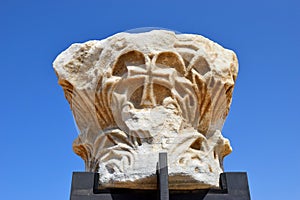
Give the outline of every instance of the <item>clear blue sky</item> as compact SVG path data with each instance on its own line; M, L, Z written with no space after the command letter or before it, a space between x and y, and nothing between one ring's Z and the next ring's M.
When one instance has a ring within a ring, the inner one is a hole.
M276 200L287 199L296 200L300 199L299 183L300 179L300 128L300 1L295 0L269 1L254 0L250 1L202 1L198 0L170 1L117 1L75 0L45 1L29 0L25 1L3 0L0 3L0 56L1 78L0 118L1 128L0 153L0 198L18 200L60 200L69 199L72 171L84 171L83 161L72 152L72 142L78 136L69 107L52 68L52 62L59 53L73 43L96 39L101 39L118 32L134 28L151 26L162 27L185 33L195 33L203 35L236 52L239 58L240 70L233 97L231 110L223 130L224 135L232 141L233 153L225 158L225 171L247 171L253 200Z

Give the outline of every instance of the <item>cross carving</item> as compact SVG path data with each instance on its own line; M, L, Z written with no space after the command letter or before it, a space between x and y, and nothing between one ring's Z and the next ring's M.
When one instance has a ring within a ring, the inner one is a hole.
M153 83L157 83L171 89L174 82L174 76L175 70L173 69L167 68L169 69L163 69L159 68L152 64L145 64L147 65L131 66L127 66L128 72L128 78L138 78L142 77L144 78L144 82L143 93L140 105L146 107L152 107L156 105L156 101L154 96L153 87Z

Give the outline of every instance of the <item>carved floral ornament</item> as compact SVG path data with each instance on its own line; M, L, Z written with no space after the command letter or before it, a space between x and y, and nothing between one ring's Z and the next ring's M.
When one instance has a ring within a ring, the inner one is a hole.
M159 152L168 152L169 164L169 180L171 189L188 189L218 187L219 175L223 170L223 158L231 152L230 142L221 135L221 130L230 107L233 89L238 69L237 59L235 53L199 35L185 34L176 34L170 31L160 30L155 30L150 32L140 33L120 33L100 41L91 41L81 44L73 44L56 58L54 67L66 97L71 106L72 112L80 133L73 145L74 152L85 160L86 171L100 172L100 182L102 187L121 187L147 189L156 188L156 164Z

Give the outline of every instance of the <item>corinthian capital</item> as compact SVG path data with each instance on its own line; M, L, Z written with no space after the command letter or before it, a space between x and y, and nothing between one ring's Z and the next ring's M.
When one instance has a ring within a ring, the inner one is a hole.
M238 64L236 56L233 51L225 49L219 45L199 35L187 34L176 34L172 31L156 30L144 33L120 33L99 41L91 41L81 44L73 44L58 56L54 62L54 67L66 97L71 107L75 121L80 131L78 138L73 143L74 152L80 156L85 161L86 171L100 172L100 182L102 187L110 187L152 189L156 187L156 164L159 152L168 152L169 173L170 189L194 189L219 187L219 174L223 172L223 158L231 152L230 142L222 136L221 132L223 124L228 114L231 102L234 85L238 70Z

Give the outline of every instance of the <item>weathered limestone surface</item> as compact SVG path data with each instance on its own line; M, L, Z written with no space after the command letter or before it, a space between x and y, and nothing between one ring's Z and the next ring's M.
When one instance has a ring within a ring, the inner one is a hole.
M222 136L221 131L224 122L229 110L234 85L238 70L237 56L230 50L225 49L219 45L199 35L185 34L176 34L170 31L160 30L155 30L149 32L133 34L129 33L120 33L100 41L91 41L81 44L73 44L58 56L54 62L54 68L70 105L77 125L80 131L79 137L73 142L73 150L85 160L86 171L100 172L101 187L119 187L152 189L156 187L156 164L159 152L168 152L170 181L170 188L177 189L189 189L218 187L219 175L223 170L223 158L231 152L229 141Z

